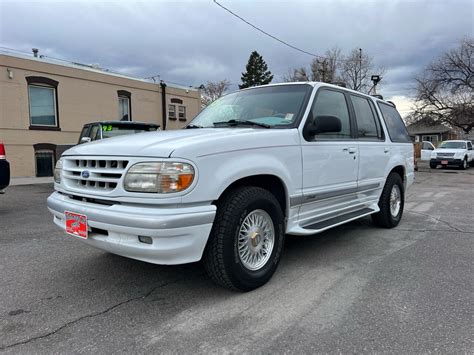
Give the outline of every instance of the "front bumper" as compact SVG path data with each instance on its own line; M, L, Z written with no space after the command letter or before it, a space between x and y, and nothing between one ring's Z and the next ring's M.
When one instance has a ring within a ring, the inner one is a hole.
M430 164L432 165L436 164L437 165L458 165L456 166L462 165L463 161L462 159L446 158L438 158L434 159L430 159ZM447 161L447 164L442 164L442 161Z
M94 247L127 257L156 264L180 264L198 261L201 258L211 230L217 207L213 205L198 206L179 208L165 208L155 206L119 203L110 205L77 200L58 192L54 192L47 200L48 208L53 215L53 222L65 231L65 211L75 212L87 216L89 230L87 239L76 238ZM152 237L152 244L147 244L140 241L139 236Z

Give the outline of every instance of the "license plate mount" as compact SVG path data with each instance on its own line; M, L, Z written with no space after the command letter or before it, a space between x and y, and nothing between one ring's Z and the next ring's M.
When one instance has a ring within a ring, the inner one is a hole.
M88 235L87 216L82 214L77 213L68 211L65 211L66 227L66 233L82 239L87 239Z
M441 163L443 165L448 165L448 161L446 160L442 160Z

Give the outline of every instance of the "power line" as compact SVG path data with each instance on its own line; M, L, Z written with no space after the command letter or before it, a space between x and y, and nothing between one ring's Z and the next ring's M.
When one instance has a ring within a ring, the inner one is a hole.
M213 0L214 3L222 8L226 11L247 24L260 32L281 43L293 49L308 55L315 57L324 58L324 57L318 55L307 51L297 47L267 32L246 20L240 16L224 6L215 0Z
M214 3L237 18L244 22L255 29L269 37L293 49L308 55L319 58L324 59L330 59L323 56L304 50L293 45L269 33L255 25L251 23L232 11L215 0L213 0Z

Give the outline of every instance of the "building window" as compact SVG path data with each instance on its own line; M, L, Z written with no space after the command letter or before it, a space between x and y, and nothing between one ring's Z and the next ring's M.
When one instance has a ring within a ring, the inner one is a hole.
M49 78L39 77L27 77L28 87L29 112L30 120L30 129L59 129L58 111L57 102L57 90L58 82Z
M171 120L176 120L176 107L177 106L169 104L171 105L168 106L168 118Z
M184 106L179 106L178 109L178 117L180 121L186 121L186 107Z
M50 151L42 150L41 151L37 151L35 154L36 168L36 176L38 177L42 177L53 176L54 160L54 152Z
M119 90L117 91L118 95L118 119L121 121L132 121L131 102L131 93L127 91L123 90Z
M437 143L438 141L438 135L423 135L422 137L422 141L427 141Z
M124 121L130 121L130 102L129 98L125 97L119 97L119 120Z

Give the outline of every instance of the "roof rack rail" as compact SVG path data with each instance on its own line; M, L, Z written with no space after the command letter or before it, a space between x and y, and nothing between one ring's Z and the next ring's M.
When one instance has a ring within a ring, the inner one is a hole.
M393 101L387 100L386 101L386 102L392 105L394 105L392 106L396 108L396 105Z
M347 88L346 83L342 82L332 82L331 84L342 87L346 88L346 86Z
M373 94L370 96L375 97L379 99L383 100L383 96L379 94Z

